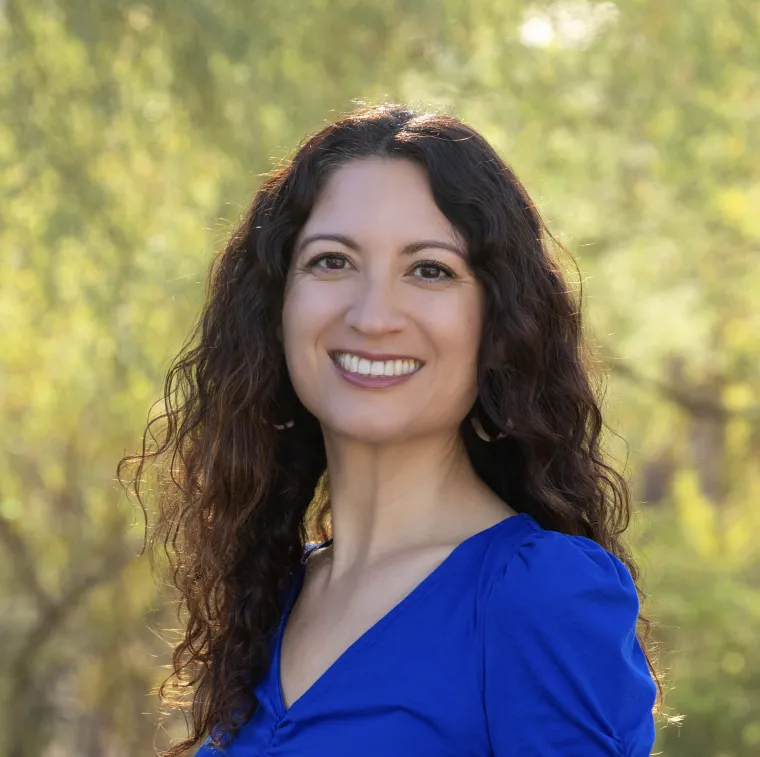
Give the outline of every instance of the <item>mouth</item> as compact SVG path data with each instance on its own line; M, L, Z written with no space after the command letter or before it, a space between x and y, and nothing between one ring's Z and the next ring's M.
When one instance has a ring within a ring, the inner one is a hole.
M339 351L333 351L329 354L340 375L350 383L357 386L368 388L382 388L396 385L409 379L423 367L424 361L404 356L376 355Z

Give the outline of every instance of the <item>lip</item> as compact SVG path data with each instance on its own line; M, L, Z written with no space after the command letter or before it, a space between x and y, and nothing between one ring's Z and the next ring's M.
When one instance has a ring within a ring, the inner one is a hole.
M420 366L424 365L424 361L414 357L402 355L371 353L358 350L340 349L328 350L328 353L334 361L338 354L345 353L353 355L373 361L404 360L412 360L420 364Z
M392 387L398 385L407 381L417 374L424 364L420 360L420 368L410 373L397 376L368 376L350 372L345 370L336 360L335 355L340 351L330 352L331 362L340 376L352 385L363 388L378 389ZM368 353L358 352L352 352L351 354L364 358L378 360L405 359L409 360L413 358L386 357L384 358L376 357L368 357Z

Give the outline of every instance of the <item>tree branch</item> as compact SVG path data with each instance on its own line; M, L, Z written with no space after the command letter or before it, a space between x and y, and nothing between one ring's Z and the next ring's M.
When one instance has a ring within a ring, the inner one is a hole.
M601 358L612 371L643 387L655 392L668 401L693 415L701 417L711 417L720 421L727 421L732 418L739 417L747 418L755 423L760 423L760 406L754 406L741 410L731 410L685 386L679 386L673 383L669 383L660 379L646 376L621 358L614 355L614 351L604 346Z
M33 677L33 664L39 655L41 649L58 631L65 621L92 590L101 585L107 583L119 574L134 556L123 553L106 559L104 564L86 574L71 584L59 599L49 604L27 636L26 641L16 656L11 666L8 690L13 693L9 703L9 723L14 723L14 733L8 753L10 757L23 757L26 717L29 707L29 699L35 687L31 685Z
M40 583L34 566L34 562L24 541L10 520L0 515L0 538L6 546L17 574L22 584L34 598L41 613L49 612L54 605L54 601Z

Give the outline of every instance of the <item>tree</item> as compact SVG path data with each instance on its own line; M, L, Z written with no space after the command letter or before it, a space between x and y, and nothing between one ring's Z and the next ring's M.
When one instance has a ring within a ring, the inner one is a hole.
M267 170L310 131L359 100L404 100L445 107L480 129L499 148L538 200L550 226L581 263L590 332L610 370L609 420L629 442L634 483L643 502L636 530L658 635L674 654L669 709L686 715L682 728L661 728L657 748L667 754L749 757L760 742L760 670L751 631L760 607L760 567L754 544L760 529L760 374L758 235L760 15L757 2L717 0L708 5L638 0L624 3L430 0L319 3L180 0L96 3L85 0L8 0L0 5L0 401L5 441L0 458L0 600L4 609L0 635L0 751L13 757L34 757L54 745L81 756L146 754L153 746L155 705L147 690L163 677L157 663L167 651L147 628L173 624L141 557L143 516L120 497L113 470L124 450L137 447L146 410L159 395L162 375L199 311L207 263Z

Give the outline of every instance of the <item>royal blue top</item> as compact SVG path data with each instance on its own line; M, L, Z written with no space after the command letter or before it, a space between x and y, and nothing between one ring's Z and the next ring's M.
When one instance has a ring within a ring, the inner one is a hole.
M508 518L464 540L403 599L353 643L288 710L284 707L279 676L280 646L285 623L302 584L306 557L318 544L309 544L272 642L270 670L254 688L260 707L222 751L206 741L195 757L359 757L649 757L656 736L652 711L657 691L635 632L639 601L631 575L622 562L591 539L543 529L533 517L524 513Z

